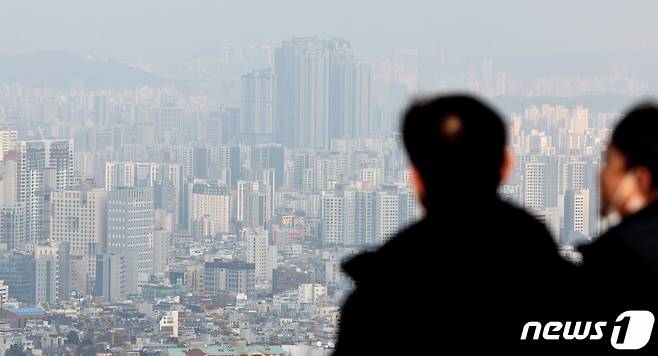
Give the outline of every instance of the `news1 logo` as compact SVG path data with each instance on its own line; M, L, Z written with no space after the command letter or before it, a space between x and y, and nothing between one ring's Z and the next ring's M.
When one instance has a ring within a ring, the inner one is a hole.
M539 340L540 336L545 340L583 340L587 339L592 340L601 340L604 336L607 322L603 321L593 322L589 321L583 322L568 322L550 321L543 325L539 322L535 321L530 321L524 325L521 335L521 340L527 340L529 333L533 330L532 340ZM653 314L649 311L643 310L630 310L622 313L618 316L613 324L612 334L610 340L611 345L616 349L623 350L637 350L642 348L649 342L651 335L655 319Z

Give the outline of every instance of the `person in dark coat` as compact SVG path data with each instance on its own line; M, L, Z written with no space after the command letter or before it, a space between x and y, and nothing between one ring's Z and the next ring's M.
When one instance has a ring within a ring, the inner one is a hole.
M615 127L607 151L600 178L601 201L602 211L609 219L613 225L609 230L589 245L579 246L583 259L583 273L589 286L586 296L589 302L590 317L613 322L623 313L630 310L647 310L658 316L658 128L658 106L651 104L642 104L629 112ZM653 338L639 350L652 354L658 353L658 343ZM624 340L610 340L618 343Z
M343 263L343 271L353 279L355 288L342 307L339 333L334 355L397 355L454 353L459 354L496 354L540 350L541 342L521 342L520 337L525 323L534 320L550 320L567 297L567 281L574 267L560 257L554 242L544 225L524 211L501 200L497 194L498 185L510 172L512 163L506 147L506 131L500 116L474 97L455 95L417 102L406 113L402 127L403 138L412 167L416 190L426 212L422 219L400 232L377 250L362 253Z

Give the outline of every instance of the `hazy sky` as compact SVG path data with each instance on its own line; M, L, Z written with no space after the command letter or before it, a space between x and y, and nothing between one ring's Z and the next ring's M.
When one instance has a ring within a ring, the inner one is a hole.
M106 1L84 0L0 0L0 52L9 53L48 49L68 49L80 54L91 54L132 61L155 61L164 57L184 59L213 52L223 45L274 44L292 36L317 35L322 37L341 36L351 41L356 52L365 57L378 55L397 48L416 48L422 53L443 51L450 56L504 56L553 54L563 52L658 47L657 3L650 1L563 1L469 1L387 1L337 0L325 1L299 0L238 0L234 1L208 0L116 0Z

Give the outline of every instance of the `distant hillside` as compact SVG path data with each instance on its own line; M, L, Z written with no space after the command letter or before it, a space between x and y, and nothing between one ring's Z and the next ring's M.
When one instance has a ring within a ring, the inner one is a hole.
M11 56L0 57L0 83L22 84L36 87L55 88L68 88L74 85L83 85L87 89L106 89L129 88L139 85L152 85L163 84L164 80L147 72L129 65L112 61L88 60L64 51L47 51Z

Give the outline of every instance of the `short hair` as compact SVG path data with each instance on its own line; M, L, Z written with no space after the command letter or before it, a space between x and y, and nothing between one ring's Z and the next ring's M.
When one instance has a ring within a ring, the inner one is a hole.
M465 95L439 96L430 100L421 100L414 103L405 114L402 128L403 140L410 160L418 171L424 184L425 196L423 200L424 205L428 206L440 200L453 200L461 196L475 197L483 194L488 196L496 193L500 180L500 169L503 162L506 139L506 131L501 117L492 109L476 98Z
M611 144L623 154L626 159L626 168L629 169L640 166L646 168L650 171L652 178L652 188L658 188L658 105L646 102L638 105L631 109L617 124L612 134Z

